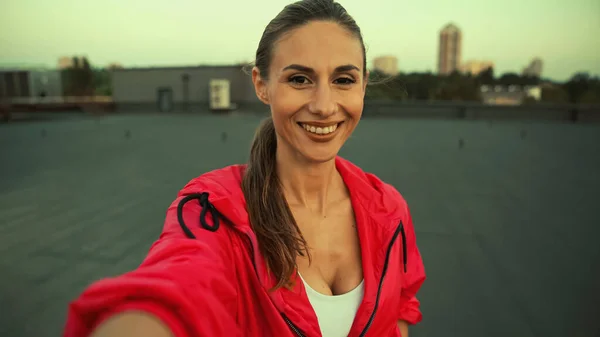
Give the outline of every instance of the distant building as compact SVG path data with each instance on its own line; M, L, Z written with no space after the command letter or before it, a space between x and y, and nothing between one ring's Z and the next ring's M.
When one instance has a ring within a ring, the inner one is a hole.
M20 99L27 99L31 98L42 99L46 97L58 97L63 95L62 90L62 80L60 71L56 70L37 69L33 70L25 69L2 69L0 72L0 98L11 100Z
M542 87L538 85L536 86L527 86L524 88L526 93L526 97L532 98L533 99L537 101L540 101L542 97Z
M269 111L257 98L250 76L243 71L242 66L199 66L177 67L135 68L113 69L112 74L112 93L117 109L121 111L159 111L163 112L176 111L207 111L215 106L221 109L238 107L243 108L251 105Z
M85 57L83 56L74 56L72 57L64 56L59 58L57 66L58 69L63 70L69 68L79 68L83 67L83 65Z
M506 86L496 85L482 85L480 89L481 96L483 103L494 105L518 105L523 103L527 99L538 101L541 99L541 86L525 86L523 87L515 85Z
M112 62L114 63L110 63L107 67L108 71L109 70L123 69L124 68L120 63Z
M398 72L398 61L397 57L393 56L381 56L373 59L373 69L384 73L390 75L396 75Z
M58 59L57 68L62 70L63 69L71 68L74 66L74 62L73 57L68 57L64 56L66 57L61 57Z
M530 63L528 66L523 69L522 75L526 76L530 76L541 77L543 67L543 63L541 59L539 58L534 58Z
M490 61L479 61L471 60L464 63L460 66L461 72L466 73L464 74L469 74L469 73L475 76L486 70L490 68L494 68L494 63Z
M462 34L459 28L453 24L447 24L441 31L439 37L438 73L442 75L446 75L451 73L456 70L460 71L462 40Z

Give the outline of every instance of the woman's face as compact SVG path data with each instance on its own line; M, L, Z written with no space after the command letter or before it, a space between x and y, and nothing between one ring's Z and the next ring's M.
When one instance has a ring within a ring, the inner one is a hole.
M278 150L311 162L323 162L335 158L344 143L354 130L360 120L363 108L366 80L363 75L363 55L360 41L337 23L317 21L307 24L284 35L274 46L268 81L261 80L257 68L253 72L253 78L259 98L270 106L278 140Z

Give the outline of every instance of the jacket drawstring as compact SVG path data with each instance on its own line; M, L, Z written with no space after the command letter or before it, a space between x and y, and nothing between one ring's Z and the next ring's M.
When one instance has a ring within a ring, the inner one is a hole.
M189 201L194 199L198 199L201 207L202 208L199 219L201 227L212 232L217 231L220 225L219 220L220 214L214 206L210 202L208 198L209 194L205 192L199 193L190 194L184 197L179 203L177 209L177 215L179 224L187 237L194 239L196 238L192 231L187 227L184 221L183 216L183 208L185 204ZM206 212L209 211L212 217L213 225L209 225L206 221Z

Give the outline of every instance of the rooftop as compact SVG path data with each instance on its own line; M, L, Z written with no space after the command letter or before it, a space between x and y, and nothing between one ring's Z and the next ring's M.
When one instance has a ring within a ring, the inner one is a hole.
M442 33L456 33L456 32L460 33L460 29L453 23L449 23L442 29Z
M524 336L591 336L598 329L600 262L598 196L600 182L600 126L549 123L390 119L365 118L342 152L343 156L395 186L404 195L410 206L428 277L419 295L425 320L411 331L411 336ZM166 209L183 185L204 172L234 163L244 162L258 120L257 116L165 115L123 115L101 118L82 117L65 114L59 118L0 125L0 220L0 249L1 257L0 301L5 309L0 317L0 335L15 337L60 336L68 303L92 281L131 270L138 265L161 230Z

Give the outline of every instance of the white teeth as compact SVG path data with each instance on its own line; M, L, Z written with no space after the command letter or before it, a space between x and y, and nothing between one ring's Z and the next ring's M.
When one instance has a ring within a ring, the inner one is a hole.
M334 132L337 128L337 124L325 127L319 127L311 126L307 124L302 124L302 127L307 131L318 134L328 134Z

